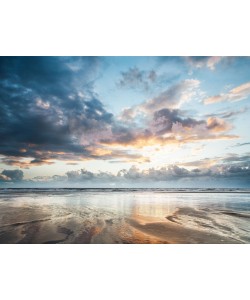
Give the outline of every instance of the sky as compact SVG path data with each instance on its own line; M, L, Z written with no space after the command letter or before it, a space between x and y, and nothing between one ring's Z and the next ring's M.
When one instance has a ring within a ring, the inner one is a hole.
M249 111L250 89L250 57L78 57L49 57L0 57L0 187L184 187L250 187L250 129Z

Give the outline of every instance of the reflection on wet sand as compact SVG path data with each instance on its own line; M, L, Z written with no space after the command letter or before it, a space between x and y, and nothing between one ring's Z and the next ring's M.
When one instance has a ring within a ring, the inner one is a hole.
M161 239L168 243L206 243L210 244L227 243L241 243L250 242L249 233L248 235L233 231L233 227L224 226L223 218L218 222L217 222L210 218L205 216L200 217L200 211L193 211L192 215L185 214L184 211L190 212L190 208L183 208L179 215L178 211L174 215L166 216L167 222L147 222L143 223L138 221L134 219L130 219L129 222L132 226L143 232Z
M97 244L106 243L214 243L250 243L250 231L249 220L250 216L248 194L232 196L227 194L223 200L217 201L216 195L203 196L191 195L186 196L182 194L174 195L149 192L139 193L100 193L92 192L67 192L59 194L48 192L41 195L34 192L20 195L16 193L1 194L0 203L0 243L43 243L47 244L58 243L93 243Z

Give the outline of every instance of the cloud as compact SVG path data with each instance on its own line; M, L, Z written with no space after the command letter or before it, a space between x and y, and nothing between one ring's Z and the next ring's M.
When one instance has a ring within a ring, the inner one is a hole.
M30 180L25 180L28 182L37 183L41 182L39 183L53 183L51 184L59 182L61 183L63 182L67 182L68 178L66 175L54 175L52 176L37 176L35 177Z
M239 136L227 134L233 127L229 122L217 117L210 117L206 119L197 119L186 116L186 112L179 109L170 109L166 108L154 112L153 110L145 115L145 119L141 118L139 126L135 121L132 131L130 127L122 126L114 128L111 137L106 137L100 140L100 143L104 145L110 145L117 146L122 145L126 147L130 147L141 148L145 146L158 145L165 145L190 143L199 141L233 139L237 138Z
M222 112L216 113L205 115L205 117L219 117L225 119L227 119L232 118L236 116L244 113L248 111L248 108L246 107L244 108L239 110L229 111L229 110Z
M225 59L225 57L215 56L193 56L185 58L187 61L192 67L197 68L203 68L205 67L210 69L211 70L215 70L216 65L221 62L221 60Z
M182 111L180 108L182 104L191 100L198 96L200 92L199 89L200 81L193 79L189 79L180 82L172 86L157 96L144 102L139 105L134 106L124 109L119 117L122 125L112 129L113 136L104 138L100 142L105 145L122 145L140 148L144 146L154 145L161 145L185 143L200 141L231 139L237 138L239 136L227 134L233 127L230 123L215 115L208 116L207 118L199 119L189 117L186 112ZM222 114L225 120L237 112L229 114ZM126 124L132 127L125 126Z
M133 153L133 151L129 150L124 150L118 149L120 150L104 147L99 145L98 147L88 148L90 150L92 159L97 159L101 158L103 160L115 160L120 159L124 162L140 162L138 163L146 162L150 162L150 158L142 156L141 154ZM116 135L116 139L118 143L122 140L118 140L118 138Z
M230 179L241 181L249 184L250 174L250 162L232 163L216 163L216 159L209 164L205 164L204 159L200 164L197 160L196 165L191 163L190 164L186 163L187 167L192 166L196 168L188 169L182 166L186 164L178 165L170 165L159 168L150 168L142 170L135 166L133 166L128 169L122 169L115 174L108 172L92 172L85 169L67 172L65 176L41 177L36 177L31 181L38 182L57 182L72 183L85 184L89 183L94 184L106 184L114 183L122 186L125 183L134 184L151 182L178 182L186 179L199 180L203 179L206 180L212 180L215 182L219 179L229 180Z
M247 82L230 90L229 92L225 93L224 93L210 97L209 97L204 100L204 104L209 104L216 103L224 101L234 102L243 100L247 98L249 96L250 92L250 82Z
M188 116L180 107L199 95L199 81L195 79L187 79L169 87L155 97L135 106L125 109L118 119L107 110L95 92L94 83L99 73L100 58L89 57L0 57L0 131L1 141L0 148L1 162L7 165L25 168L46 164L51 166L57 159L69 163L76 163L81 161L98 159L128 162L150 162L149 157L142 156L138 149L150 145L162 145L186 143L204 140L232 139L238 136L227 134L232 127L229 123L216 116L205 119L199 119ZM134 82L144 85L155 80L155 75L151 72L141 71L133 67L128 72L123 74L123 85Z
M129 70L125 72L121 72L121 78L118 83L118 86L123 88L138 89L147 90L149 89L151 84L152 84L156 81L157 77L157 75L155 71L154 70L148 71L141 70L136 67L132 68L129 68Z
M158 181L173 180L179 178L184 177L188 175L188 170L179 167L175 165L172 165L167 167L163 167L159 169L152 168L147 170L140 171L139 169L134 166L133 166L128 170L124 170L119 172L118 174L123 176L125 179L132 180Z
M206 158L198 160L185 162L180 163L181 166L193 167L197 167L206 168L214 166L229 166L238 165L239 167L239 163L244 163L242 164L246 165L250 164L250 152L241 155L234 153L229 153L224 156L225 157L220 157Z
M74 161L95 158L100 158L89 150L97 148L99 139L111 134L111 128L115 126L115 121L112 114L108 112L95 93L93 87L93 82L96 76L99 60L93 57L70 57L0 57L0 103L1 107L0 116L0 134L1 138L0 153L5 156L1 161L7 164L27 168L34 165L51 164L57 159Z
M227 123L217 119L212 121L209 118L206 123L199 124L189 128L184 126L180 123L178 122L173 124L172 129L173 138L174 138L180 142L184 143L188 143L196 141L221 140L234 139L239 137L235 135L225 134L230 128L231 130L231 125Z
M168 109L178 108L184 103L190 101L193 97L197 95L198 90L200 83L198 80L194 79L186 79L188 80L181 81L181 82L170 87L156 97L147 101L140 105L135 107L136 110L142 111L146 113L151 113L164 108L170 108Z
M101 62L98 58L91 57L0 57L0 104L1 108L0 115L0 131L1 141L0 148L1 160L4 164L26 168L48 164L53 164L55 160L62 160L73 163L80 161L92 159L121 159L127 161L147 161L149 159L128 151L106 148L98 142L102 139L119 139L119 131L122 135L123 126L119 124L112 114L108 112L94 91L94 82L98 74L98 66ZM154 76L152 72L146 76L152 81Z
M176 184L183 181L190 180L194 183L202 182L213 182L216 186L219 180L224 180L224 182L240 183L245 186L250 186L250 153L239 155L232 153L222 157L207 158L199 160L186 162L175 164L162 166L158 168L149 168L141 170L136 166L132 166L128 169L121 169L116 174L102 171L94 172L84 169L68 171L65 175L43 176L37 176L31 179L23 179L23 172L19 170L4 170L0 175L1 184L8 183L9 182L16 183L20 182L21 186L33 186L38 183L45 187L46 185L53 186L74 186L75 184L80 187L89 186L108 186L111 184L118 186L154 183L168 183L168 182Z
M215 117L209 117L207 120L207 129L213 132L223 132L228 131L232 128L231 124L228 123L222 119Z
M111 173L107 172L104 172L94 173L85 169L80 169L82 170L74 171L70 171L66 173L66 175L69 181L77 182L92 181L98 181L105 182L114 180L117 177Z
M183 112L181 110L177 109L169 109L165 108L155 112L153 118L153 122L151 123L151 127L156 134L163 134L171 132L172 128L175 123L179 123L183 126L181 127L190 128L194 127L198 125L205 124L205 121L202 120L200 121L193 118L183 116Z
M223 163L237 163L239 162L250 163L250 152L244 155L234 154L228 154L227 157L226 157L222 159Z
M152 111L158 110L164 108L178 108L184 103L189 101L197 94L197 90L200 84L201 83L197 80L193 79L187 79L177 84L172 86L155 98L146 102L145 104L140 107L146 111Z
M232 146L233 147L238 147L250 145L250 142L245 142L247 143L238 143Z
M200 83L198 80L192 79L188 79L169 87L169 88L154 98L148 100L139 105L127 108L124 109L119 117L121 121L129 122L138 116L152 114L156 111L166 108L169 109L179 108L182 104L189 101L198 94L198 90Z
M23 171L19 170L3 170L1 174L1 178L6 180L3 181L7 181L10 180L15 182L16 181L22 181L23 179L23 175L24 177Z
M2 174L0 174L0 182L10 181L11 179L8 177Z
M180 163L181 166L191 167L198 168L208 168L217 164L221 160L218 158L205 158L203 159L192 161Z
M54 163L55 162L47 160L41 159L33 159L29 160L25 159L24 160L19 158L19 159L7 157L5 157L1 159L1 162L5 164L6 165L15 166L28 169L33 166L40 166L45 164L50 165Z

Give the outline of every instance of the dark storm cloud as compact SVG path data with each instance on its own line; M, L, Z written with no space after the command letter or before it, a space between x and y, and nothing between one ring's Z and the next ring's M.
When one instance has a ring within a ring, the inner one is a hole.
M98 63L98 59L93 57L13 57L1 57L0 72L0 76L4 81L5 86L6 86L14 92L17 91L22 91L23 93L31 91L50 97L52 96L65 97L65 93L69 94L76 83L81 84L75 75L76 74L80 75L84 80L84 86L90 86L92 78L91 79L90 73L92 75Z
M3 170L1 174L2 175L4 175L6 179L6 181L8 180L15 181L13 182L18 181L22 181L23 179L23 175L24 177L23 171L19 170Z
M97 58L91 57L78 58L50 57L0 57L0 135L1 139L0 154L12 157L30 157L34 159L33 163L41 162L47 159L54 159L66 153L76 154L83 157L87 157L91 155L84 146L93 143L90 139L104 131L113 121L113 115L108 113L93 91L92 85L95 78L99 62Z

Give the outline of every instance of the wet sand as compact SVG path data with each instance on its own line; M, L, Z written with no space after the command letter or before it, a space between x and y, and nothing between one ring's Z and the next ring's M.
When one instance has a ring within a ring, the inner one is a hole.
M186 207L183 208L179 209L173 214L166 217L167 221L165 222L147 222L143 223L132 219L128 220L132 226L145 233L156 237L168 243L172 243L197 244L195 243L204 244L220 244L245 243L250 242L249 234L238 235L231 227L223 225L223 217L217 222L205 212ZM238 214L238 218L249 218L250 215L242 215ZM232 212L217 212L217 214L227 214Z
M86 244L90 243L99 244L107 243L112 244L155 243L206 244L221 244L250 243L250 213L248 209L248 198L244 198L244 210L232 210L233 204L218 207L213 203L199 202L195 203L185 200L166 200L162 194L155 201L154 193L142 195L138 194L124 195L124 200L119 194L116 199L114 194L82 194L66 193L62 199L62 195L48 192L39 196L35 193L29 194L7 194L1 195L0 204L0 243L6 244L11 243L26 243L48 244L75 243ZM104 203L100 200L106 198L110 200Z

